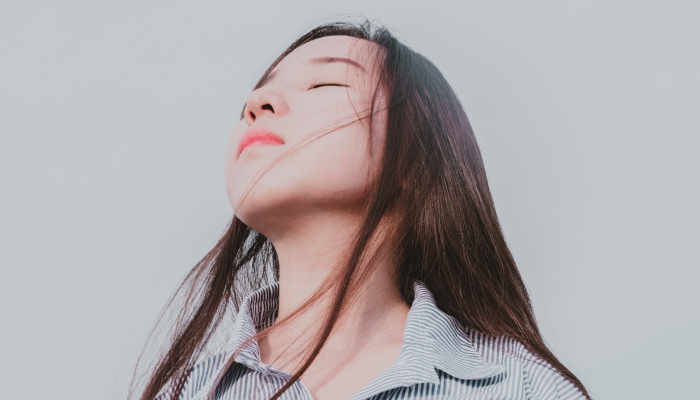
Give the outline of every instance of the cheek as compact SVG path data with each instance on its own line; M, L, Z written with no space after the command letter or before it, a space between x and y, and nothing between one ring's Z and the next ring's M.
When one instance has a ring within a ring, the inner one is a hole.
M311 157L301 157L299 162L295 166L291 166L285 173L290 180L296 180L308 190L314 191L321 201L326 195L329 200L334 198L353 195L364 188L369 178L369 160L366 154L353 151L344 148L340 151L333 150L317 153Z
M364 182L373 167L373 162L368 151L369 139L369 134L366 128L360 123L356 123L350 126L331 132L310 145L301 158L306 165L307 173L320 177L324 177L328 186L341 186L351 183Z
M307 197L312 197L319 201L353 197L366 186L372 163L367 152L367 133L358 123L353 126L339 129L301 147L287 158L283 160L268 173L278 186L294 186Z

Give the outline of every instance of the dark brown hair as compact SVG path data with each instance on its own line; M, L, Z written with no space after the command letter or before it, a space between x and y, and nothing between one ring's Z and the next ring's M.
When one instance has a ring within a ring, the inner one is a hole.
M314 342L309 344L305 360L291 378L271 399L276 399L304 373L323 347L345 306L368 275L357 268L363 259L368 243L388 210L397 210L395 237L398 286L408 305L413 301L413 280L421 280L432 293L438 307L467 327L486 335L505 336L516 340L542 359L590 398L582 383L548 349L539 331L527 291L500 227L479 148L466 114L453 90L433 63L397 40L388 30L368 22L358 23L339 22L320 26L303 35L284 51L264 74L256 86L260 87L280 61L296 48L310 41L327 36L341 35L367 40L379 45L383 52L380 64L381 82L388 89L388 120L385 150L377 181L368 193L365 219L341 272L334 278L334 294L328 314ZM182 292L186 298L173 329L172 340L152 370L140 399L150 400L170 381L175 398L179 395L187 375L231 307L237 312L244 297L252 291L279 278L279 264L274 247L266 237L250 228L235 216L216 245L190 272L168 305ZM255 337L270 333L267 328ZM279 328L276 322L270 329Z

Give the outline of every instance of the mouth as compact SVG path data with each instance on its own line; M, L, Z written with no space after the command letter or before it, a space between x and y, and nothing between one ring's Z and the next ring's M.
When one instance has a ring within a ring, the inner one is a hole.
M264 129L256 128L248 131L244 134L239 143L238 150L239 157L244 149L250 146L265 145L279 145L284 144L284 140L283 140L277 135L273 132Z

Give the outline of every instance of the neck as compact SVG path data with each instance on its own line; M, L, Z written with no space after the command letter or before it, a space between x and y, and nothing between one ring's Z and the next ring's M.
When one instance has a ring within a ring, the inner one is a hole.
M369 278L365 280L357 296L353 296L345 308L328 340L309 370L321 369L340 362L347 357L355 357L401 347L409 306L404 302L395 279L396 266L393 257L393 247L381 247L382 232L387 232L384 219L377 230L377 234L367 246L366 253L370 254L379 249L373 261ZM360 215L340 215L336 214L324 215L295 224L283 232L267 236L274 245L280 263L279 290L279 310L277 321L283 321L321 289L325 280L337 278L333 273L344 267L341 260L345 260L362 219ZM289 324L259 341L262 361L281 369L290 370L298 366L300 352L304 351L320 332L332 300L332 293L325 293L317 302L295 317Z

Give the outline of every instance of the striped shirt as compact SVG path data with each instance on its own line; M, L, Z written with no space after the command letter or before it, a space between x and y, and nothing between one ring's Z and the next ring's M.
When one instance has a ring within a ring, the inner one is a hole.
M417 280L414 285L415 295L407 319L401 351L394 365L385 370L349 400L490 399L586 399L578 389L539 357L525 349L521 343L503 336L497 337L486 336L464 327L454 318L443 312L437 307L429 290ZM225 351L196 364L187 377L178 400L216 400L269 399L292 375L261 362L259 347L255 341L233 359L235 349L259 330L271 326L277 317L279 285L275 283L249 294L242 304L233 331L232 338ZM282 396L283 400L301 399L312 400L311 393L298 379ZM159 392L155 400L171 399L171 387L167 385Z

